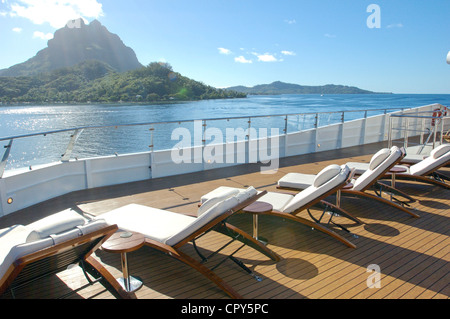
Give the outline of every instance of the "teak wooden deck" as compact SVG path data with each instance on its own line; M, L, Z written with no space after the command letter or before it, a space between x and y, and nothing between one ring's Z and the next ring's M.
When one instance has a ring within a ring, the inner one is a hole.
M324 234L297 223L269 216L260 216L260 235L268 240L268 247L281 256L282 260L276 263L252 249L247 247L238 252L237 257L264 280L258 282L229 259L214 271L247 299L292 299L297 298L320 299L416 299L448 299L450 295L449 240L450 191L434 186L410 182L397 181L397 186L410 194L418 201L412 204L421 218L416 219L402 212L368 200L343 197L340 204L366 224L358 225L339 217L333 219L344 224L358 239L334 226L334 230L356 244L357 248L352 249ZM200 197L219 186L247 187L251 185L260 190L276 191L276 181L286 173L296 171L316 174L328 164L343 164L350 161L369 161L372 155L386 145L378 143L363 146L280 159L280 169L274 174L261 174L259 165L248 165L114 186L73 193L51 200L0 219L0 229L15 224L27 224L44 216L70 207L91 215L98 215L131 202L186 214L196 214ZM227 295L199 273L176 260L144 246L128 256L130 274L141 278L144 283L142 288L135 293L138 299L189 299L193 298L226 299ZM86 280L78 266L51 277L42 279L19 291L15 291L16 298L54 298L84 284ZM117 278L121 276L120 259L118 255L99 250L94 255ZM71 298L113 299L112 295L99 284L75 293ZM197 242L202 251L212 251L221 244L222 234L210 233ZM239 214L230 219L230 223L252 233L252 215ZM370 265L378 265L380 269L381 287L368 289L368 278L375 273L367 270ZM185 252L197 258L192 245L188 245ZM309 219L306 212L299 215ZM11 298L8 293L0 298ZM448 166L442 171L450 173ZM327 200L334 202L333 196ZM233 245L226 249L234 250Z

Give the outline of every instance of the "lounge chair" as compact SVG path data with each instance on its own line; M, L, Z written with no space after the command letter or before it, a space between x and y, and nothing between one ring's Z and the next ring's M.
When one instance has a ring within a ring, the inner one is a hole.
M394 146L390 149L383 149L376 153L372 158L368 169L362 175L351 181L350 187L346 187L341 190L341 194L371 199L378 201L402 211L415 217L419 217L417 214L402 206L413 200L410 196L394 188L377 182L382 177L399 162L406 155L404 149ZM311 174L289 173L278 181L278 189L289 189L302 190L312 185L316 176ZM395 200L401 204L396 203L391 200L384 199L381 192L386 192L404 197L404 200ZM372 195L366 191L370 189L379 190L378 196Z
M360 220L344 210L334 205L323 200L325 198L339 191L348 182L352 175L352 171L347 166L331 165L319 173L312 186L297 194L289 194L273 192L269 192L258 200L258 202L267 203L271 205L271 209L265 211L255 212L244 209L244 212L253 213L257 215L271 215L295 221L318 230L338 240L351 248L356 248L356 246L348 240L322 224L321 221L326 212L330 212L331 216L328 222L333 224L348 232L346 228L341 225L335 224L332 220L333 216L337 214L348 218L357 223L362 223ZM242 189L222 186L201 197L201 206L207 204L208 200L215 196L225 196L233 192L242 192ZM322 216L318 219L311 214L310 209L314 206L319 206L324 208ZM305 209L313 220L310 220L297 215Z
M411 166L403 165L397 165L394 167L404 168L404 172L396 173L394 178L402 180L412 180L439 186L450 190L450 185L445 183L445 181L450 181L450 177L438 172L439 169L449 164L450 164L450 144L444 144L437 147L430 152L430 155L419 162ZM348 166L355 169L355 174L363 174L369 167L369 163L349 162ZM388 172L386 175L381 177L383 179L391 178L391 176Z
M90 222L79 214L71 210L65 211L49 216L26 226L16 225L0 230L0 295L9 289L13 298L16 289L42 277L52 275L64 270L70 265L79 264L82 268L89 285L98 282L102 284L117 297L126 299L134 297L123 290L110 273L95 259L90 255L99 247L119 228L115 225L110 225L102 220ZM97 278L92 280L88 274ZM76 292L88 285L71 292Z
M135 204L130 204L98 216L110 223L117 224L120 230L142 233L145 237L145 245L156 249L194 268L214 283L232 298L241 298L243 297L205 265L208 258L203 256L197 248L195 240L212 230L222 233L232 238L230 242L224 245L220 250L236 240L240 241L244 244L228 257L257 279L261 279L254 274L241 262L233 256L236 252L246 245L250 246L275 261L279 261L280 257L246 233L226 222L229 217L255 201L264 194L258 194L254 188L250 187L241 194L227 198L215 197L198 210L197 217L195 217ZM192 241L195 249L202 259L200 262L183 252L180 248ZM218 251L212 254L217 255Z

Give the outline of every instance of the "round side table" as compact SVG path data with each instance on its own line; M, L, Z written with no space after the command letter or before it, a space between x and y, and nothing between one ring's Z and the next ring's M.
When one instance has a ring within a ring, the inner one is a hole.
M391 187L395 188L396 178L396 174L399 173L403 173L407 171L407 168L399 166L395 166L391 168L389 172L391 175Z
M121 262L123 277L116 280L121 284L121 286L128 292L133 292L137 290L142 287L142 282L139 277L134 277L130 276L128 268L127 253L134 251L140 248L144 245L145 239L144 235L139 233L131 232L125 232L121 231L114 234L102 245L102 249L107 252L114 253L121 253Z
M270 212L273 210L273 206L269 203L265 202L257 201L243 209L244 212L253 214L253 239L254 237L257 241L258 240L264 244L267 244L267 239L259 237L258 214L261 214Z

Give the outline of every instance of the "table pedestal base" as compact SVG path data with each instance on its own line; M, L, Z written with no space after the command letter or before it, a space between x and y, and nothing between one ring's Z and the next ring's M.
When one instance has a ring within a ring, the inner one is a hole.
M260 217L256 214L253 214L253 238L257 240L263 244L263 245L267 246L268 242L268 241L266 238L259 236L259 226L258 217Z
M128 279L124 278L118 278L117 280L124 290L128 292L134 292L141 288L143 284L142 280L139 279L141 278L130 276Z

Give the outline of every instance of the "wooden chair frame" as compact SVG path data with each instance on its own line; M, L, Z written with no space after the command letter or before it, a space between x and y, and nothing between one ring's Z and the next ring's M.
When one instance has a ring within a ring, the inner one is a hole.
M377 201L404 212L416 218L420 217L419 215L404 207L403 204L406 204L408 202L398 200L399 204L381 197L382 192L389 192L404 197L410 201L415 201L412 197L401 191L397 189L381 183L379 183L379 180L387 176L391 177L388 173L394 166L401 162L406 155L406 150L402 147L400 149L402 153L398 160L393 163L380 173L378 178L374 178L372 182L367 185L361 190L359 191L351 189L342 188L340 191L342 195L351 196L355 197L368 199ZM376 195L371 194L366 191L370 189L377 191L377 188L380 192L380 193ZM283 189L288 189L292 190L292 188L277 187ZM395 176L401 175L400 173Z
M438 172L439 169L446 166L450 164L450 161L447 161L436 167L421 175L414 175L406 173L396 173L396 179L401 180L409 180L423 183L441 187L446 189L450 189L450 184L448 184L444 181L450 181L450 177L442 173ZM391 174L387 173L381 179L387 179L391 177Z
M405 148L400 148L402 154L399 159L390 165L383 171L379 175L378 177L373 179L374 180L361 190L359 191L348 189L342 189L342 195L352 196L374 200L385 204L391 207L395 208L404 212L416 218L420 217L419 215L406 208L402 205L406 202L397 201L402 204L398 204L390 200L388 200L382 197L381 196L382 191L386 191L400 195L408 199L408 200L415 201L413 198L395 188L379 183L379 180L385 176L392 176L387 174L394 166L401 162L406 155ZM370 189L377 191L376 190L378 186L380 193L375 195L365 192ZM396 174L397 176L401 174Z
M112 293L117 298L129 299L135 297L131 294L127 293L105 267L99 263L96 259L91 256L93 252L99 248L106 240L118 230L117 225L111 225L90 233L55 245L29 254L22 257L13 262L5 274L0 280L0 296L9 288L14 298L14 289L46 276L50 276L67 269L69 265L79 264L82 268L85 275L88 281L88 285L99 282ZM91 280L88 275L89 274L97 279ZM84 286L75 291L81 290Z
M233 215L257 200L267 192L263 192L244 201L208 223L179 242L171 246L149 238L145 238L145 245L160 251L186 264L199 272L214 283L228 295L232 298L240 299L244 298L221 278L217 275L212 270L205 266L205 258L202 258L202 261L198 261L192 257L182 252L180 248L191 242L195 244L195 240L202 236L206 233L213 230L231 237L233 241L237 240L255 249L276 262L282 258L245 232L234 226L226 222ZM231 254L228 258L240 264ZM244 266L241 262L240 267ZM249 268L242 267L246 270Z
M349 231L341 225L332 222L333 215L341 215L359 224L363 224L363 222L345 210L324 200L327 197L341 191L343 187L349 183L354 174L354 170L350 170L349 173L344 182L343 182L327 192L318 197L301 207L290 213L286 213L275 211L266 212L259 214L265 215L269 215L288 219L300 223L318 230L336 239L351 248L355 248L357 246L342 236L333 231L322 224L321 225L321 220L325 212L330 212L331 214L328 224L332 223L349 233ZM323 208L324 210L321 218L319 219L314 218L310 212L310 209L315 206ZM305 209L313 220L312 221L297 215ZM278 189L289 190L294 190L298 192L298 189L289 188L277 186ZM289 195L295 195L294 193Z

